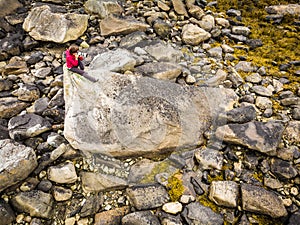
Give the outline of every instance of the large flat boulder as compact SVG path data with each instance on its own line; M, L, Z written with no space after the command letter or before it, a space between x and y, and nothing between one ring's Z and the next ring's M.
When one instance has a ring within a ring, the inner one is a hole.
M181 149L200 145L203 140L203 133L213 124L214 120L219 113L230 108L237 97L232 90L223 88L203 88L188 86L184 86L166 81L146 77L131 75L124 75L95 68L88 73L97 78L99 82L93 83L78 75L66 70L64 72L64 91L66 113L65 120L64 135L74 148L90 152L108 154L121 157L135 155L156 154L167 153L176 149Z
M23 29L27 32L29 32L29 35L36 40L56 42L57 43L63 43L67 42L71 40L75 40L81 36L87 29L88 21L89 16L80 14L72 13L53 13L48 5L44 5L39 7L33 8L29 14L26 18L23 24Z
M23 180L36 168L37 164L37 158L35 153L33 149L20 144L14 141L9 139L0 140L0 192L13 185Z

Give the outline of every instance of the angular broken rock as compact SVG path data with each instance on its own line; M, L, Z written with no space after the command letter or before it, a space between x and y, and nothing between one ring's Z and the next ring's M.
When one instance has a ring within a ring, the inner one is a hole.
M69 71L64 71L65 106L66 110L64 136L75 149L79 149L83 151L121 156L156 154L161 154L191 146L197 146L203 142L203 133L213 124L216 117L220 112L231 108L237 97L233 90L222 88L212 88L184 86L169 82L146 77L119 74L106 71L101 68L88 71L90 75L97 78L99 82L93 83L77 75L69 76Z
M169 197L168 193L164 187L158 184L151 184L147 185L142 185L130 187L126 189L126 192L129 199L133 206L139 210L144 210L156 208L161 206L169 201Z
M63 184L67 184L74 183L77 179L78 178L76 173L75 166L70 162L65 162L67 163L62 163L58 165L49 167L47 171L48 175L48 179L57 183Z
M135 21L131 20L124 19L120 19L116 17L109 15L109 16L102 20L101 19L100 25L101 35L105 36L116 35L124 35L132 33L136 31L146 31L146 30L149 26L148 24L140 22L136 20Z
M32 10L26 18L23 24L23 29L32 37L36 40L46 41L50 41L58 43L63 43L67 42L71 40L75 40L83 34L87 30L88 20L89 16L80 14L70 13L65 14L59 13L55 13L51 12L51 8L47 5L41 5L43 6L33 8Z
M85 11L89 13L90 14L97 14L102 19L108 16L109 15L119 15L124 11L121 6L120 6L116 0L104 1L93 0L89 0L85 2L84 7Z
M239 188L237 183L233 181L213 181L210 186L209 199L216 203L218 205L229 207L235 207L237 206L237 202L239 195Z
M24 179L36 168L37 164L37 160L36 155L33 149L20 144L9 139L0 140L0 192L10 186Z
M271 217L276 218L287 216L287 211L283 204L282 200L274 193L265 189L264 188L249 184L242 184L241 186L242 202L242 206L244 210L257 213L260 213L271 216Z
M51 194L45 193L41 191L37 190L33 190L33 191L26 192L22 192L18 193L15 197L12 198L11 202L14 207L15 208L19 211L28 213L33 217L50 218L52 213L53 208L53 204L54 202Z
M128 184L126 180L122 178L120 178L116 176L98 173L86 172L81 172L80 177L81 177L83 190L87 192L96 192L112 190L121 189L125 188Z
M266 123L255 121L254 122L250 122L243 124L230 124L222 126L217 128L216 133L217 138L226 142L237 144L250 148L269 155L276 155L276 150L279 143L281 139L284 128L283 124L279 121L270 121Z
M188 224L196 224L215 225L220 225L224 224L223 217L219 214L214 212L211 208L203 206L198 202L194 202L189 204L186 206L187 211L187 215L185 216L187 220L188 221L192 221Z
M12 97L5 97L0 99L0 118L10 118L18 114L19 113L28 106L28 104L17 99L18 98Z
M176 64L171 63L159 62L154 62L152 63L147 63L140 66L136 68L136 71L141 74L145 76L147 76L158 79L167 80L175 80L181 73L182 72L182 68Z
M11 138L17 141L36 136L51 129L51 123L46 119L38 115L34 114L24 114L24 115L13 117L13 118L9 120L8 126L9 134Z

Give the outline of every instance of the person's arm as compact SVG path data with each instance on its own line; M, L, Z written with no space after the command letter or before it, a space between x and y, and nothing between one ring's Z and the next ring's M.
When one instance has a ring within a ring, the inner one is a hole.
M67 65L69 68L78 66L78 59L75 57L77 56L67 55L66 59Z

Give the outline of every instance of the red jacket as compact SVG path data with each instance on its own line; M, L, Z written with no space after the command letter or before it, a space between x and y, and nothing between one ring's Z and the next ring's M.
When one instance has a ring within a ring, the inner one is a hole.
M73 67L77 67L78 65L78 61L75 57L75 55L71 54L70 54L69 50L66 50L66 64L69 69Z

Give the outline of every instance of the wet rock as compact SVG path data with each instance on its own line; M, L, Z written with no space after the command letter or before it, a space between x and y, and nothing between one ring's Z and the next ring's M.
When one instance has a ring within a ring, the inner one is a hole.
M40 96L40 92L38 88L34 85L26 84L22 85L21 85L19 89L16 91L15 95L19 97L17 98L22 101L31 102L37 100Z
M84 5L85 11L89 13L90 14L97 14L102 19L110 15L122 15L120 14L124 11L123 9L118 3L118 2L113 0L107 1L103 1L87 0Z
M153 27L156 33L157 34L162 38L168 37L167 36L170 34L171 30L171 25L163 21L163 20L158 19L154 21Z
M50 41L58 43L63 43L67 42L71 40L75 40L79 37L86 31L88 23L88 15L84 15L72 13L64 13L66 14L59 13L55 13L51 12L51 8L47 5L42 5L44 6L37 7L31 10L29 14L26 18L23 24L23 29L28 32L30 36L37 40L46 41Z
M133 205L133 206L139 210L143 210L156 208L161 206L169 201L169 196L166 190L163 186L156 184L151 184L147 185L143 185L130 187L126 189L126 192L128 196L130 201ZM144 200L147 199L147 201Z
M82 185L83 189L87 192L95 192L111 190L118 189L123 189L128 185L126 180L118 177L116 176L98 173L86 172L81 172L80 175L82 181Z
M0 4L1 8L0 17L4 18L4 16L8 15L16 11L16 9L23 6L18 0L13 0L9 3L11 4L5 4L5 1L1 1Z
M11 81L3 79L0 79L0 92L5 91L11 90L13 86L13 83Z
M186 206L187 212L185 217L188 222L189 220L188 224L198 224L217 225L222 225L223 223L223 219L221 215L214 212L211 208L203 206L198 202L193 202L195 203L191 203Z
M11 224L15 219L15 215L13 210L12 209L9 204L8 204L2 200L0 200L0 217L1 219L0 224L3 225Z
M100 210L101 206L103 203L104 201L102 192L97 194L88 196L82 207L80 211L80 216L82 217L86 217L95 214L95 221L97 217L103 218L102 215L103 215L104 217L105 213L101 214L101 216L96 214ZM116 211L116 212L123 211L127 212L122 208L117 210ZM119 214L123 215L122 213ZM108 214L110 214L109 212Z
M250 122L243 124L231 124L223 126L217 128L216 133L217 138L226 142L238 144L248 147L248 148L256 150L269 155L275 155L277 147L280 141L284 128L282 123L278 121L270 121L266 123L259 122L255 120L254 122Z
M15 56L10 59L8 64L4 67L4 74L8 75L12 74L19 75L17 74L28 73L29 71L29 70L27 66L26 62L19 57Z
M36 136L40 134L50 130L51 129L51 125L49 121L42 117L38 115L34 114L25 114L25 115L13 117L14 118L10 119L8 124L9 134L12 139L17 140L17 141Z
M120 19L110 15L102 20L101 19L100 26L101 34L102 36L119 35L124 35L132 33L138 31L146 31L146 30L149 26L149 25L137 21L133 21L124 19Z
M126 215L122 218L122 225L149 225L147 224L156 225L160 225L160 223L157 217L150 212L152 211L138 211L136 212L130 213Z
M281 179L290 179L296 177L298 174L297 170L292 166L290 162L278 159L273 158L271 161L271 171Z
M53 189L53 195L54 199L58 202L63 201L65 201L71 198L73 193L72 194L72 190L62 187L56 186Z
M14 184L24 179L34 170L37 165L37 160L36 155L33 149L25 146L14 141L9 139L0 140L0 150L1 148L0 155L0 191L1 191Z
M264 184L265 186L270 188L273 189L278 189L283 187L283 186L280 182L279 180L269 177L265 177L264 180Z
M7 126L7 121L3 119L0 119L0 140L7 139L9 139L9 134Z
M95 214L95 225L106 225L117 224L121 224L121 221L124 216L130 212L128 205L123 207L114 209L107 211L105 211Z
M46 219L51 217L53 206L54 201L51 195L43 192L41 191L33 190L35 191L26 192L22 192L18 193L15 197L12 198L11 202L14 207L19 211L21 212L25 212L30 214L30 216L37 217L46 218Z
M237 206L237 202L239 195L239 188L238 184L232 181L213 181L210 186L209 197L210 199L218 205L220 205L228 207L235 207Z
M287 216L287 211L284 206L281 200L277 195L272 192L265 190L264 188L248 184L242 184L241 186L242 202L242 206L244 210L252 212L260 213L271 216L271 217L276 218Z
M297 225L300 219L300 210L297 211L290 216L288 223L288 225Z
M70 162L65 162L67 163L63 163L56 166L53 166L49 167L47 172L48 174L48 179L57 183L64 184L74 183L77 179L78 178L76 173L75 166Z
M219 120L223 121L226 123L244 123L249 122L255 119L256 115L256 111L254 107L250 105L251 106L247 106L236 108L224 113L221 113L219 117Z

